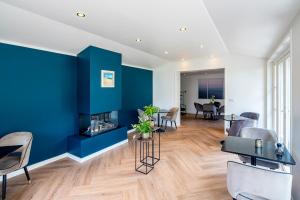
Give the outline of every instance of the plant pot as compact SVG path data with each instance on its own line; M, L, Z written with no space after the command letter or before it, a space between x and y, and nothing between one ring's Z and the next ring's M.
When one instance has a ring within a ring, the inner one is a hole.
M150 137L150 133L143 133L142 136L143 139L148 139Z
M152 119L151 121L151 126L154 127L155 125L155 123Z

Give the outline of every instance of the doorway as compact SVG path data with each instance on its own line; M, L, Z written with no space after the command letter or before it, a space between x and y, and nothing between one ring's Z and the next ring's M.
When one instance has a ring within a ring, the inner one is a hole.
M216 106L216 112L213 112L212 115L219 115L219 109L222 108L224 113L225 107L225 69L214 69L210 70L206 70L190 71L180 72L180 106L182 122L189 120L204 120L204 114L202 110L197 109L197 105L200 105L202 108L204 104L214 103ZM211 116L207 117L206 115L206 119L210 119ZM216 118L211 117L215 120Z

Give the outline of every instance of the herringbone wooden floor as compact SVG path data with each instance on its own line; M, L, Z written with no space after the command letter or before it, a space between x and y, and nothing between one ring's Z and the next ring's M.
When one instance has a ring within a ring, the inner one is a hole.
M84 163L80 164L70 159L64 159L50 164L30 172L32 179L32 183L28 186L24 174L8 180L7 199L22 199L46 200L50 199L69 200L92 200L96 199L107 200L117 200L121 199L128 200L170 200L174 199L221 200L231 199L226 188L226 164L227 160L234 159L232 155L221 152L219 142L224 136L223 121L213 121L195 120L191 118L190 120L183 120L182 126L176 131L172 130L161 136L161 160L147 176L134 171L134 148L132 140L128 143Z

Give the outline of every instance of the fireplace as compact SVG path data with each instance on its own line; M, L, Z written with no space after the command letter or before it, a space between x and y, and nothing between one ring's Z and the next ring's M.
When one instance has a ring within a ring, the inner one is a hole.
M83 135L91 137L97 135L107 132L107 131L112 130L118 127L118 111L114 111L110 112L107 112L90 115L84 114L80 114L79 118L80 122L79 121L80 127L80 134Z

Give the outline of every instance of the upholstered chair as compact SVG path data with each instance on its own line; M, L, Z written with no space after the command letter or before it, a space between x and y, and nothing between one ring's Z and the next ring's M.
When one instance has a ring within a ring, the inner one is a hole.
M167 122L170 121L171 123L171 128L173 125L173 121L176 129L177 129L177 127L176 120L179 109L178 107L174 107L172 108L168 111L168 112L166 116L162 116L161 118L162 120L162 124L165 120L165 130L167 127Z
M138 115L138 117L143 118L147 117L146 116L144 111L140 109L137 109ZM150 119L154 122L157 120L155 119L157 118L153 117Z
M217 107L213 104L207 103L209 104L203 104L203 112L204 118L207 118L208 116L212 119L215 119L217 115Z
M259 113L251 112L245 112L241 114L240 115L240 116L245 117L250 119L255 120L255 127L257 127L260 115Z
M199 104L201 103L196 103L195 101L194 105L196 110L195 119L196 119L199 112L203 112L203 105Z
M225 112L225 106L224 105L222 106L218 109L218 115L224 114Z
M240 133L240 137L247 138L256 139L260 139L264 141L262 142L270 142L275 144L277 141L277 137L275 132L271 130L259 128L255 128L253 127L251 128L243 128ZM256 165L266 167L272 169L277 169L279 168L279 164L275 162L268 161L257 158ZM250 157L244 156L239 156L240 160L244 163L250 163L251 161Z
M226 129L227 133L228 131L228 136L235 136L239 137L240 135L241 130L246 127L254 127L255 121L250 119L248 120L234 121L229 129Z
M0 175L3 176L2 189L2 199L5 199L6 195L6 190L7 174L23 168L25 172L28 181L30 184L30 177L28 172L27 167L29 160L32 142L33 138L32 133L28 132L16 132L3 136L0 140L0 146L5 146L22 145L22 147L21 147L14 152L8 155L1 159L0 160Z
M139 109L137 109L138 115L139 117L143 118L144 116L145 115L143 110Z
M233 199L242 200L268 200L291 200L292 174L279 171L269 170L267 169L235 162L229 161L227 164L227 188L229 192Z

